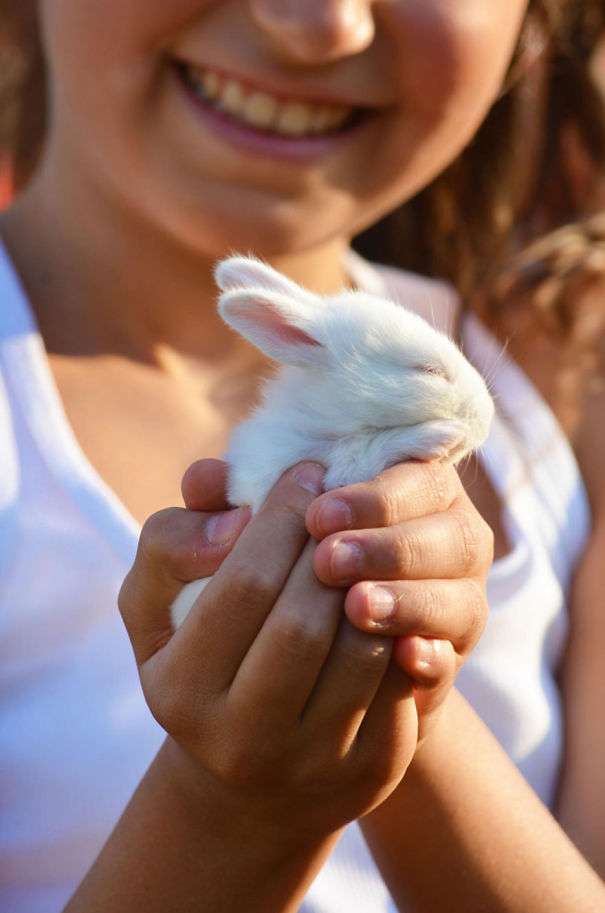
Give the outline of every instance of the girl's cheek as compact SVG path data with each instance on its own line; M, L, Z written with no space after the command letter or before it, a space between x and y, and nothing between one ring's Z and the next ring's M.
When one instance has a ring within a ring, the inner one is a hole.
M154 87L154 76L170 42L186 28L193 17L203 16L205 7L216 5L215 0L92 0L41 0L39 9L43 43L49 63L55 102L65 111L70 111L70 121L84 116L89 123L116 123L126 115L131 119L133 103L143 106L147 93Z
M110 58L126 51L143 53L162 48L176 34L203 13L206 8L216 5L216 0L112 0L41 0L40 11L46 41L52 46L57 44L78 56L78 51L91 53L94 60L101 60L104 54L109 54Z
M440 117L454 105L465 108L468 113L482 112L498 93L515 46L527 6L526 0L430 0L409 0L409 2L377 4L377 8L392 39L398 43L397 52L391 55L394 71L391 77L401 86L403 103L408 99L418 113L429 118Z

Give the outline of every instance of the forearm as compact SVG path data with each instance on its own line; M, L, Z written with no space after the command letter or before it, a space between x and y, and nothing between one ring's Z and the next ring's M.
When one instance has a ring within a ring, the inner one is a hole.
M605 887L510 761L487 728L459 694L453 691L439 725L419 750L402 783L383 805L362 821L363 830L385 878L401 909L418 913L444 911L466 913L597 913L605 909Z
M209 787L206 791L200 782L194 790L185 789L170 754L176 749L167 741L152 764L101 853L66 908L64 913L133 913L136 909L149 913L194 913L262 913L290 913L298 908L301 898L338 836L325 839L284 839L276 834L259 834L242 815L234 814Z

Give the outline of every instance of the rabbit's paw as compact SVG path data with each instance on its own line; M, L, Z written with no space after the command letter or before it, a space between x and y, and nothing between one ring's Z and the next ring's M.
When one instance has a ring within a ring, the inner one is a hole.
M409 435L407 443L409 458L456 462L469 452L468 442L469 438L468 429L461 422L454 420L437 420L420 424L407 429Z

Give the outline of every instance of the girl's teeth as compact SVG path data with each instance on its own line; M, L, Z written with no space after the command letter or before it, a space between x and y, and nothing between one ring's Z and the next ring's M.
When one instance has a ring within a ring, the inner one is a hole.
M204 71L191 67L187 71L187 78L198 94L208 101L214 102L217 108L260 129L270 130L293 137L326 133L341 127L351 113L351 108L334 105L316 105L297 102L285 102L264 92L247 92L245 87L234 79L224 79L213 71Z
M214 100L218 97L220 90L220 82L219 77L214 73L209 71L205 71L200 82L196 81L196 85L201 85L204 95L210 100Z
M308 105L298 103L290 103L282 105L277 118L275 126L278 132L293 136L300 136L310 132L312 113Z
M276 118L278 106L277 101L272 97L265 93L255 92L249 96L242 113L245 120L252 125L262 129L267 129L273 124Z
M218 100L220 108L231 114L238 115L243 111L245 101L245 97L240 84L232 80L228 80L224 84Z

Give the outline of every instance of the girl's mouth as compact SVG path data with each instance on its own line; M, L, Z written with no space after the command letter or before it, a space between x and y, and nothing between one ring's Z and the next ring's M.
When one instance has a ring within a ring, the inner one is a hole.
M350 132L370 115L371 109L326 102L302 101L298 99L289 99L252 86L231 76L212 69L199 67L182 61L174 61L174 71L188 92L207 112L216 112L224 123L243 128L249 133L265 139L304 141L305 146L324 146L326 140L334 139Z

